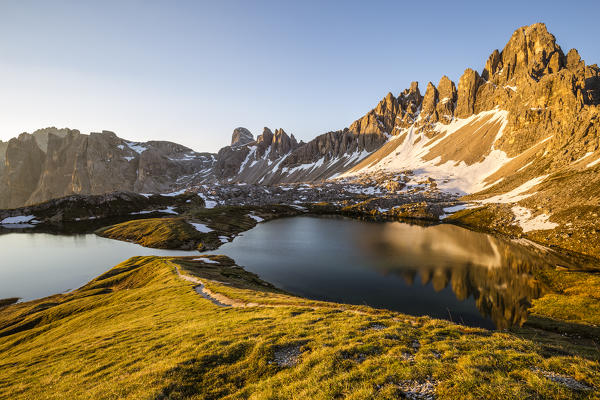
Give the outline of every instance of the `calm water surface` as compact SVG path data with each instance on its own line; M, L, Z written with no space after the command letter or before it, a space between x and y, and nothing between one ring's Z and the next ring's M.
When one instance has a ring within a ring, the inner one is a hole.
M182 251L168 251L145 248L135 244L102 238L93 234L77 235L56 235L44 233L11 233L0 235L0 298L18 297L25 301L67 291L78 288L123 261L133 256L152 255L192 255L198 253Z
M541 249L447 224L425 227L400 223L377 223L335 218L296 217L276 220L258 226L220 248L217 253L229 255L240 265L279 287L295 294L315 299L365 305L395 310L414 315L428 315L474 326L504 328L524 321L531 300L540 296L543 290L533 274L536 269L554 267L553 260Z
M375 223L339 218L296 217L276 220L259 225L212 253L225 254L263 279L289 292L310 298L385 308L415 315L428 315L474 326L504 328L524 321L531 300L540 296L543 290L534 273L542 268L554 268L556 260L542 249L445 224L427 227L398 223ZM154 250L128 243L87 235L63 236L40 233L8 233L0 236L0 298L17 297L28 300L77 288L129 257L141 255L192 255L196 252Z

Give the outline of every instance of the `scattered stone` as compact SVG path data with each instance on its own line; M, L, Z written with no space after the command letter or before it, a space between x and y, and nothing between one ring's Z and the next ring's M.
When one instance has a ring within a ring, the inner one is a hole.
M274 356L273 360L278 366L286 368L295 366L298 362L301 354L301 348L302 344L295 344L293 345L277 347L274 351Z
M386 329L387 327L386 325L379 323L373 323L364 328L360 330L363 331L364 331L369 329L379 331Z
M361 363L365 361L367 357L367 354L361 353L354 353L343 351L341 353L341 357L344 359L353 361L360 364Z
M437 382L433 380L427 379L425 382L421 382L414 380L407 380L399 382L398 385L400 389L403 393L407 399L414 400L435 400L435 389Z

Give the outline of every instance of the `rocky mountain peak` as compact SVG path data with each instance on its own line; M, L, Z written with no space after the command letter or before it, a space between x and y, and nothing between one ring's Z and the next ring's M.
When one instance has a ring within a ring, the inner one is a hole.
M374 111L379 115L384 115L388 113L397 113L399 105L397 100L391 92L387 92L389 93L380 101Z
M455 106L457 98L457 90L454 82L444 75L440 80L437 87L438 95L438 101L436 108L438 120L443 123L450 122L453 118Z
M487 60L483 71L481 76L484 80L488 81L491 77L497 73L499 69L499 65L501 65L501 56L499 51L496 48L490 55Z
M473 114L475 109L476 94L479 87L483 82L483 80L480 76L479 73L470 68L467 68L459 80L455 116L459 118L464 118Z
M399 112L396 117L395 122L394 129L392 132L393 135L397 134L397 127L406 127L414 123L422 103L423 99L419 89L418 82L412 81L410 87L402 91L398 97L399 108Z
M419 89L418 82L416 81L412 81L409 88L405 89L402 93L403 97L407 97L414 96L420 99L421 95Z
M292 134L291 138L282 128L276 130L273 136L272 143L272 150L270 156L271 159L284 155L296 148L298 144L294 136Z
M232 134L231 146L239 146L244 145L250 143L254 141L254 137L252 133L247 129L243 127L239 127L235 129Z
M257 143L262 144L260 143L264 143L268 145L272 142L273 138L273 133L268 127L264 127L263 129L263 133L257 137Z
M579 71L583 71L585 68L585 64L581 58L577 50L576 49L572 49L567 53L566 60L566 67L573 72L576 73Z
M402 91L398 97L399 102L403 111L415 112L418 107L420 107L423 97L420 92L419 87L417 81L412 81L410 87ZM414 111L410 110L414 109Z
M563 66L564 60L564 56L553 35L548 32L545 24L541 23L537 23L532 25L521 27L515 31L502 51L501 56L503 68L503 74L507 83L515 76L526 74L537 80L545 73L557 72Z
M436 107L438 100L438 90L432 82L429 82L426 89L422 102L421 116L424 120L433 122L437 120Z
M352 123L349 128L352 132L360 134L368 134L383 135L391 133L394 128L396 115L400 108L399 102L392 93L388 93L377 105L373 110L369 111L366 115Z

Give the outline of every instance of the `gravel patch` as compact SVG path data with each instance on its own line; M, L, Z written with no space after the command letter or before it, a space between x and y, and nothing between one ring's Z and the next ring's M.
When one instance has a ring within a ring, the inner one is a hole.
M296 344L294 345L284 346L276 348L274 352L274 357L273 362L282 367L291 367L295 366L298 362L301 354L301 348L302 344Z
M398 385L400 389L403 393L407 399L414 400L435 400L435 389L437 382L432 380L427 380L423 382L416 381L412 380L407 380L405 381L401 381Z
M578 381L571 377L553 372L544 370L534 369L534 372L538 372L543 376L552 381L563 385L573 390L580 391L589 391L594 389L594 388L583 383Z
M386 329L387 327L386 325L379 323L371 323L371 324L364 328L360 329L361 331L365 331L370 329L373 330L380 331Z

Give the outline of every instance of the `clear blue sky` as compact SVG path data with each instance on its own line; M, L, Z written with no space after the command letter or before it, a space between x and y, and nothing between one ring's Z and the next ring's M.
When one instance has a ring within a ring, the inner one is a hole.
M305 141L319 134L344 127L373 107L389 90L397 94L413 80L418 80L423 91L428 81L436 83L444 73L456 82L466 67L481 70L491 50L503 47L516 27L540 21L546 23L565 52L575 46L588 64L600 62L598 32L600 1L540 2L522 0L494 2L426 1L232 1L0 1L0 139L5 140L22 132L48 126L77 128L84 133L106 129L133 140L172 140L202 151L215 151L229 142L232 130L239 125L249 128L256 136L264 127L281 128Z

